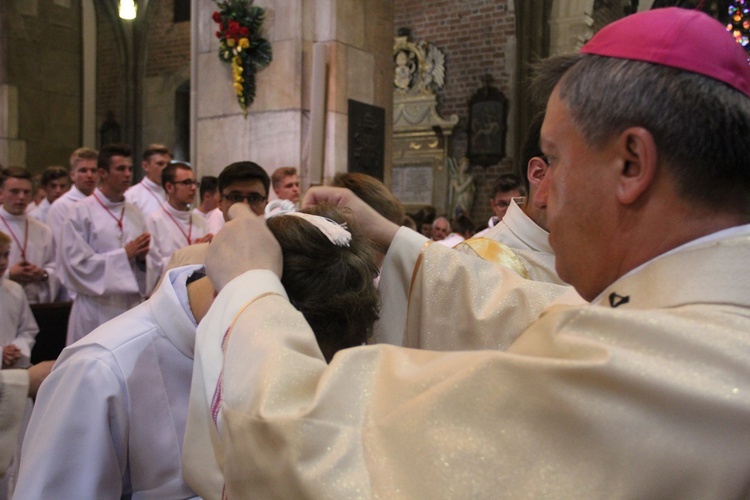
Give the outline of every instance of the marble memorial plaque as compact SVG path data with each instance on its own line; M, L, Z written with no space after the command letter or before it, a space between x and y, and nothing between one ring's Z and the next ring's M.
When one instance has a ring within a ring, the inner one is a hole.
M382 181L384 177L385 118L385 109L349 99L348 104L348 172L355 172L367 174Z
M432 197L433 174L431 166L414 166L392 167L392 192L401 203L408 205L429 205L433 204Z

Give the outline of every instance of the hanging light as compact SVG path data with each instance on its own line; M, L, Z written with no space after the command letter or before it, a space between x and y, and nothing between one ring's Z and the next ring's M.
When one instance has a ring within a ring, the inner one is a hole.
M131 20L136 18L137 7L134 0L120 0L119 5L119 18Z

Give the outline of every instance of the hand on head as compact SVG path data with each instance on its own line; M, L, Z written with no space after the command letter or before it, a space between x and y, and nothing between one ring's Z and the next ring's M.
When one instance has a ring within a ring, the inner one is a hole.
M364 202L348 189L335 187L320 186L309 189L302 203L302 208L325 203L340 207L346 207L354 214L365 236L376 244L383 253L387 251L400 226L386 219Z
M245 203L236 203L228 210L230 220L214 238L208 248L206 259L206 273L218 292L234 278L249 270L258 269L268 269L280 277L282 273L282 254L280 246L267 227L264 218L255 215Z

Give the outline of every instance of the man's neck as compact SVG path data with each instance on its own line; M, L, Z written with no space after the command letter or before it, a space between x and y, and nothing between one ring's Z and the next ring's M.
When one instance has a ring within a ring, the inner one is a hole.
M87 190L83 188L76 185L73 186L81 193L86 196L89 196L94 192L95 188L95 186L93 189L89 190Z
M25 214L25 210L24 210L20 213L14 213L10 210L4 205L2 205L3 211L4 213L8 215L17 217L24 216ZM0 229L1 231L1 227Z
M181 204L176 201L172 199L168 199L168 204L174 209L178 211L188 211L190 207L186 204Z
M154 186L161 189L162 187L161 183L159 180L155 180L149 177L145 177L144 180L147 181Z
M210 204L204 201L199 205L198 210L204 214L208 214L213 209L210 205Z
M110 201L115 203L125 201L124 192L114 189L110 185L103 184L100 188L100 190L105 197Z
M203 277L187 285L187 293L190 308L197 323L199 323L208 311L214 299L214 295L215 291L210 281L207 277Z

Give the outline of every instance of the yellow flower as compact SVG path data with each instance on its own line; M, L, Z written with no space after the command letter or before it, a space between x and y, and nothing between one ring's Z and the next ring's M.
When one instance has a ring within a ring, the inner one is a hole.
M250 45L248 38L241 38L239 41L239 47L242 48L248 48Z
M227 41L228 46L233 47L235 46L235 40L231 38L230 37Z

